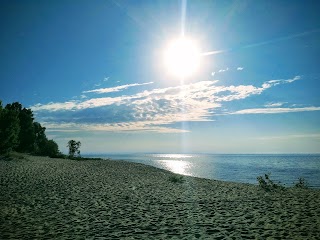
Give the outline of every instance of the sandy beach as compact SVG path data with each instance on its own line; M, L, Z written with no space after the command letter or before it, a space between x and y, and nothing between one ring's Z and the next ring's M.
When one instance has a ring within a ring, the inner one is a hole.
M184 182L174 182L169 179L176 174L149 166L121 161L101 160L80 161L29 156L25 155L25 159L0 160L0 239L320 239L320 190L288 189L277 192L267 192L254 185L219 181L183 176Z

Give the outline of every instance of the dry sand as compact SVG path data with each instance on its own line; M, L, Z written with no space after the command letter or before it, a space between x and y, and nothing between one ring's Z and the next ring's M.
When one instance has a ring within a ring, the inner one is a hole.
M0 161L0 239L320 239L320 190L310 190L289 189L278 192L266 192L253 185L210 180L184 176L185 183L174 183L169 180L173 173L148 166L120 161L77 161L26 156L27 159L17 159L10 161Z

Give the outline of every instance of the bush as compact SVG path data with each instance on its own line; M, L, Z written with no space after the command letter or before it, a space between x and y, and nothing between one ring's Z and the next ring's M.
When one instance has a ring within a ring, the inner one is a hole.
M303 189L307 189L308 188L308 184L306 180L305 179L300 177L301 178L299 178L297 183L295 183L294 187Z
M49 156L50 157L55 157L60 154L57 143L56 142L52 140L48 140L45 145L44 154Z
M169 181L173 182L174 183L182 183L186 180L183 179L183 176L175 175L170 177L169 176Z
M281 190L285 189L284 186L280 185L280 181L279 183L274 183L270 178L270 172L269 174L265 174L263 178L263 176L258 176L257 178L259 187L263 189L264 190L268 191L277 190Z

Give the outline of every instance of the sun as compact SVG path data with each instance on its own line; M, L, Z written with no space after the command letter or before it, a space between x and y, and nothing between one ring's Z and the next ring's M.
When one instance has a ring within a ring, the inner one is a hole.
M169 72L176 76L180 78L184 78L192 75L198 70L200 63L200 52L198 46L190 39L183 37L177 39L170 42L167 47L164 56L164 62Z

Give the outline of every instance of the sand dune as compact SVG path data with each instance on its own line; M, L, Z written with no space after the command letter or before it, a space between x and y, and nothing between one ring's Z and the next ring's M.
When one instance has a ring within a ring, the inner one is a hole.
M149 239L320 239L320 191L292 189L278 192L266 192L253 185L217 181L184 176L184 183L174 183L168 179L175 174L149 166L121 161L76 161L26 156L27 159L17 159L10 161L0 161L0 239Z

